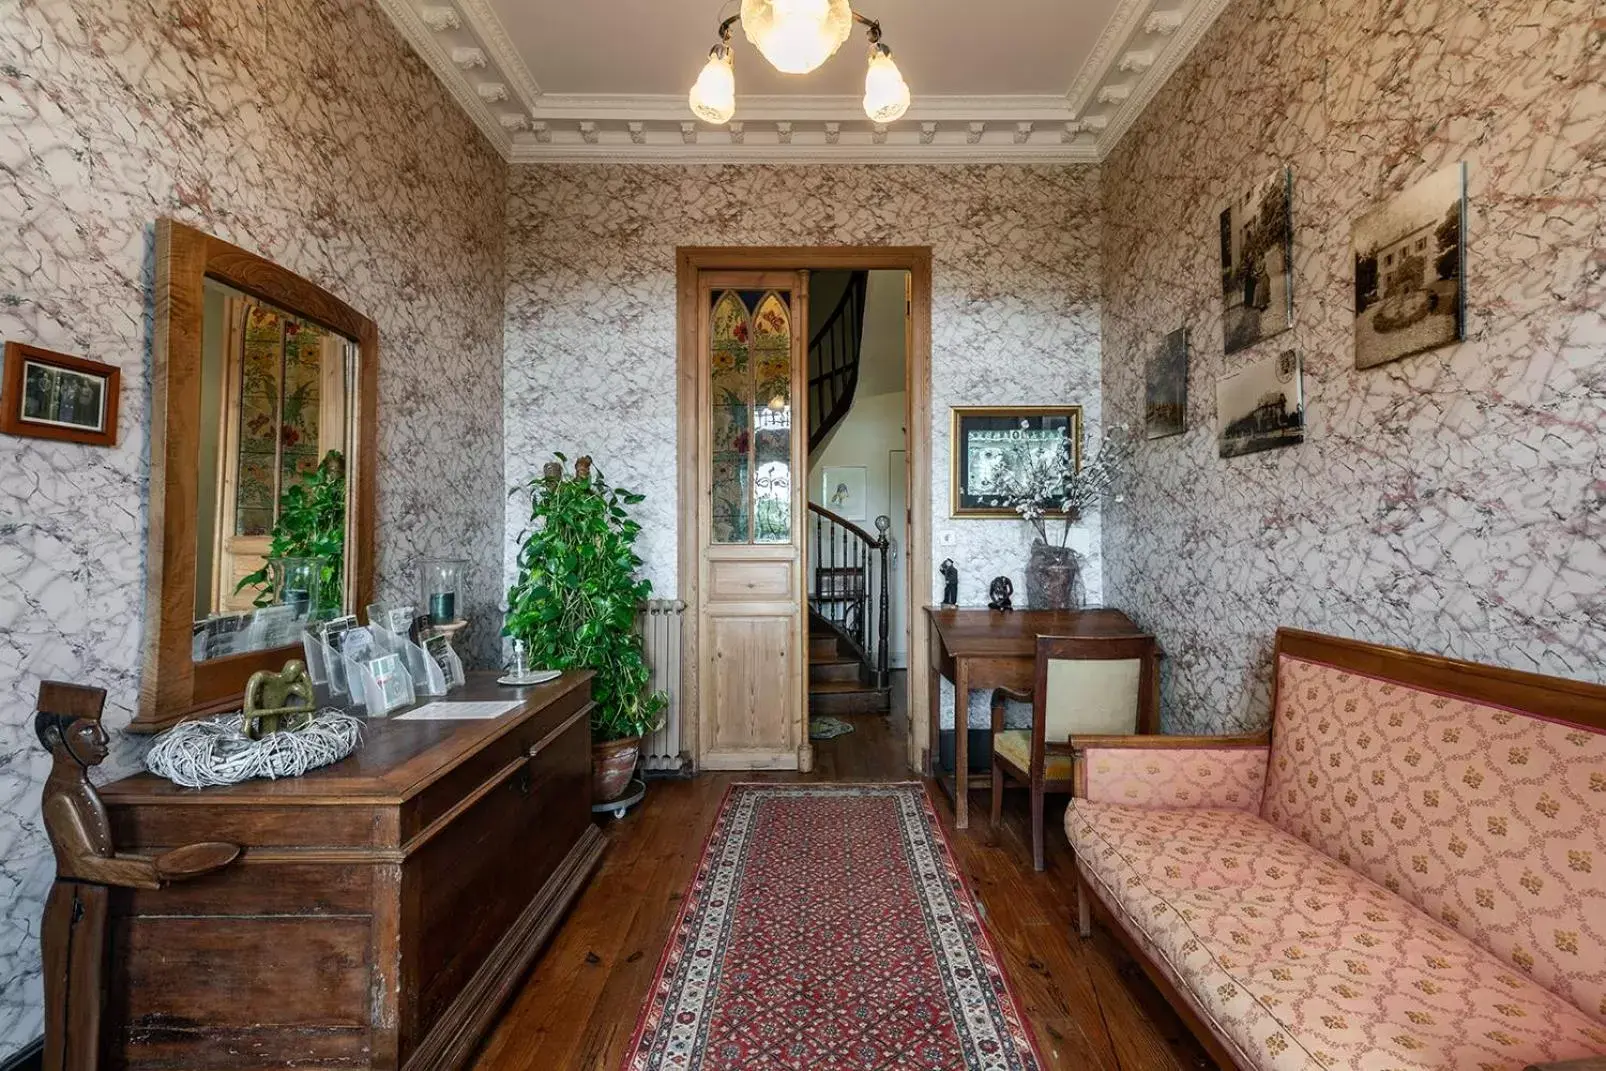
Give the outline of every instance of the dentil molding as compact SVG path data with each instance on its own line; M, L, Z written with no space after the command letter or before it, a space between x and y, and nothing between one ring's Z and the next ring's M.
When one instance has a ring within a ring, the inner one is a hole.
M737 119L721 127L692 121L684 95L572 95L544 93L486 0L379 0L381 7L496 149L509 161L566 163L596 161L736 163L834 162L861 163L1099 162L1109 153L1226 6L1228 0L1121 0L1066 95L921 96L918 91L906 116L889 125L865 120L858 96L741 96L737 102Z

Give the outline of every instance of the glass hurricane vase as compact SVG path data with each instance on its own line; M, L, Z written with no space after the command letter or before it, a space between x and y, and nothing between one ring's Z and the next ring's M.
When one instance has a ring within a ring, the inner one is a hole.
M1071 548L1054 546L1037 540L1032 546L1026 570L1027 604L1030 609L1078 609L1079 568L1076 554Z

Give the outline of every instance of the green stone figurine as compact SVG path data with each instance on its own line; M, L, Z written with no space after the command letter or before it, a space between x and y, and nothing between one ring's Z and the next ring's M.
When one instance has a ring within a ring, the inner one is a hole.
M264 735L284 731L295 731L310 725L316 706L314 687L301 660L289 660L281 672L259 671L249 679L245 691L241 730L252 740L261 739Z

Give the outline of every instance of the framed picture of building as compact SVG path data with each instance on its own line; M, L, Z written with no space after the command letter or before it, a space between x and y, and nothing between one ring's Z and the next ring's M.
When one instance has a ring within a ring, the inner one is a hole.
M1293 293L1291 204L1292 172L1285 166L1244 189L1228 203L1219 216L1224 345L1228 356L1284 331L1292 325Z
M1074 468L1080 467L1082 412L1080 405L1060 406L1016 406L956 407L952 409L951 441L950 512L956 518L1014 518L1019 515L1004 500L1008 474L1036 460L1063 459Z
M1219 456L1227 458L1298 444L1304 441L1304 407L1301 360L1295 351L1287 350L1278 355L1258 361L1234 374L1220 378L1217 383L1217 407Z
M1462 162L1434 173L1356 221L1352 231L1355 272L1355 368L1365 369L1465 339L1466 169Z
M1166 335L1157 350L1150 358L1146 371L1145 419L1147 438L1152 440L1180 434L1186 430L1187 384L1188 374L1188 332L1184 327Z
M103 446L114 446L116 438L120 370L113 366L16 342L5 343L3 379L0 383L0 432L22 436L60 440Z

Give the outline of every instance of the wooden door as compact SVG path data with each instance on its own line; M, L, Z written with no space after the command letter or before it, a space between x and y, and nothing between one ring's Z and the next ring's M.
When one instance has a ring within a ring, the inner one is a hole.
M807 443L806 394L807 272L702 272L699 277L699 491L700 497L699 766L711 770L808 769L812 759L805 721L805 619L802 575Z

